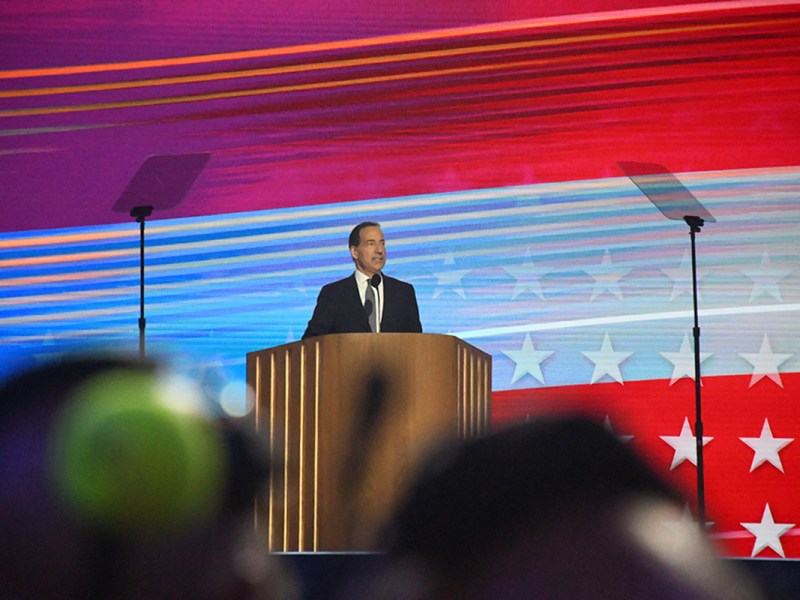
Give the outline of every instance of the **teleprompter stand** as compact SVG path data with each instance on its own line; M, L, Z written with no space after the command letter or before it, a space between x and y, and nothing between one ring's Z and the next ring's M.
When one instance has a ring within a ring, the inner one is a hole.
M140 253L140 313L138 321L139 337L139 358L145 360L145 263L144 258L145 236L145 219L152 215L153 210L166 210L178 206L194 183L210 157L209 152L171 155L153 155L146 158L113 207L114 212L126 212L139 223Z
M698 315L698 286L696 252L696 236L706 222L716 222L716 220L694 196L675 176L662 165L655 163L618 162L619 167L660 211L667 219L683 221L689 226L691 242L691 250L694 324L693 328L694 348L694 366L695 408L696 412L695 431L697 463L697 487L698 521L702 531L706 527L704 480L702 406L701 398L700 331Z

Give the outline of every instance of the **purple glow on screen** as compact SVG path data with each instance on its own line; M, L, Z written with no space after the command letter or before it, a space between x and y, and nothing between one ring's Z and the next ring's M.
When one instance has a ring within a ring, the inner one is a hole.
M43 9L37 14L7 6L2 51L6 61L2 80L0 179L4 189L0 229L10 231L118 222L110 208L148 155L210 151L212 158L184 204L160 217L180 217L547 182L619 176L616 160L644 160L668 164L674 172L797 165L799 131L797 21L789 4L716 4L541 19L543 8L522 3L474 3L472 11L416 10L411 2L393 22L388 3L375 5L357 20L358 3L343 3L337 19L348 25L326 32L299 25L316 14L303 4L273 13L242 3L233 11L184 4L137 7L87 3L71 9ZM32 59L30 42L47 55ZM275 30L298 38L272 37ZM45 67L69 67L51 74ZM109 49L103 36L117 43Z

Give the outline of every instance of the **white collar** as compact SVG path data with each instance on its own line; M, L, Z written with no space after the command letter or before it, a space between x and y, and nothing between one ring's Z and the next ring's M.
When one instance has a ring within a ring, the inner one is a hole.
M359 287L366 286L371 279L371 277L365 274L357 269L355 269L355 273L356 281ZM384 277L382 273L380 273L381 279L380 287L382 287Z

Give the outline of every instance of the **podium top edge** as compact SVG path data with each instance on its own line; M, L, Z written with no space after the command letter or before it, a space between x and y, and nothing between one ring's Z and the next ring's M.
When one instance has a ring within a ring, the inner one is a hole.
M440 338L444 340L451 340L464 345L475 348L473 345L455 335L438 333L405 333L388 332L384 333L336 333L328 334L281 344L277 346L259 349L247 352L247 356L254 355L262 352L285 348L292 346L306 346L319 343L323 343L327 340L336 340L337 343L344 340L351 339L362 342L371 339L379 340L394 339L398 340L414 338L423 339Z

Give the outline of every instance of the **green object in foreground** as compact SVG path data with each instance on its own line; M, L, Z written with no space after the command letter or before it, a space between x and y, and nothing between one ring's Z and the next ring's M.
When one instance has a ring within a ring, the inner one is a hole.
M111 531L134 533L156 532L205 519L219 506L224 476L223 449L219 438L209 422L198 414L179 412L161 400L158 377L148 373L121 370L106 373L94 378L77 389L54 431L50 451L51 472L57 493L71 511L81 518Z

